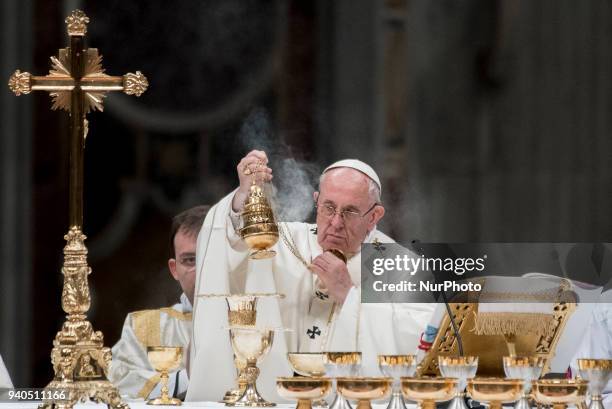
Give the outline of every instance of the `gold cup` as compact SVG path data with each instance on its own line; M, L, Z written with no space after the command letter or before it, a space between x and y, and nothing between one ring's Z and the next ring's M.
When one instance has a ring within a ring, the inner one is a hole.
M456 378L410 377L401 377L401 387L404 398L417 402L420 409L436 409L436 402L442 402L450 400L456 395L458 382Z
M577 405L585 401L588 388L588 381L580 379L573 380L567 379L547 379L532 381L533 389L533 394L536 401L541 404L552 405L554 409L565 409L569 405Z
M304 377L321 377L325 375L325 353L307 352L289 352L287 355L288 360L295 372ZM320 407L328 407L327 402L323 399L318 399L311 403L313 406Z
M147 402L148 405L171 405L175 406L183 404L180 400L169 396L168 384L169 372L178 369L182 361L182 357L183 347L155 346L149 346L147 349L147 355L150 362L154 369L160 373L160 379L162 383L161 394L159 398L152 399Z
M243 223L244 227L240 231L240 235L252 251L250 255L250 259L263 259L275 256L276 252L269 249L278 242L279 234L278 227L275 221L272 209L266 197L262 188L254 182L250 187L250 191L244 206L242 214Z
M286 399L297 400L297 409L312 409L312 400L321 400L328 395L331 389L331 379L319 377L279 377L277 380L277 391L280 396Z
M604 409L602 402L602 394L605 387L612 377L612 360L606 359L578 359L577 361L581 377L589 382L589 393L591 397L591 402L588 409Z
M517 401L522 396L523 390L523 385L524 381L520 379L481 378L468 379L467 390L469 395L475 400L489 403L491 409L502 409L502 403L509 403Z
M458 379L457 394L447 409L469 409L465 403L465 394L464 392L467 385L467 380L475 377L478 366L478 356L438 356L438 363L440 371L443 377Z
M379 369L384 376L393 378L392 391L392 396L388 404L387 409L407 409L401 393L400 382L401 377L412 377L416 371L417 363L416 355L378 355L378 361Z
M341 394L337 393L337 387L335 377L344 377L357 376L360 368L361 360L361 352L326 352L324 358L324 364L327 375L334 377L333 387L336 392L335 398L333 400L330 409L352 409L350 404Z
M240 326L230 327L230 336L231 344L237 359L246 363L245 368L241 371L240 376L239 383L242 382L246 385L242 394L239 398L232 402L226 402L226 406L250 407L254 407L258 406L265 407L275 406L275 404L267 401L261 397L256 387L256 381L260 372L257 366L257 362L261 360L269 351L273 343L274 333L274 329L259 329L248 326L238 327Z
M371 409L371 400L376 400L383 399L389 396L391 392L392 382L392 378L386 377L340 377L336 379L338 393L348 400L358 400L357 409Z
M514 409L530 409L531 405L529 401L529 393L531 389L531 384L533 380L539 379L542 374L545 362L546 361L542 356L507 356L503 357L503 365L505 374L507 378L523 380L523 392L521 397L515 404Z
M320 377L325 375L325 359L326 355L325 353L307 352L289 352L287 355L288 360L295 372L304 377Z

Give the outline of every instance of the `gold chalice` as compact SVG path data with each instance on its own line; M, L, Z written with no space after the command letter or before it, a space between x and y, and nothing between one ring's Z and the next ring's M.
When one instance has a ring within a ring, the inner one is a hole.
M183 403L178 399L169 397L168 382L169 372L178 368L182 361L182 357L183 347L155 346L149 346L147 349L147 355L150 362L154 369L160 373L160 379L162 383L161 394L160 398L151 399L146 403L150 405L180 405Z
M436 409L436 402L443 402L452 399L456 394L458 381L454 378L413 377L402 377L400 381L403 395L408 400L417 401L419 409Z
M604 359L579 359L577 361L581 377L589 382L589 392L591 399L589 409L604 409L602 402L602 393L606 385L612 377L612 360Z
M307 352L289 352L287 355L288 360L295 372L304 377L321 377L325 375L325 353ZM318 407L328 407L327 402L323 399L317 399L311 404Z
M325 375L325 353L307 352L289 352L287 355L288 360L295 372L304 377L320 377Z
M340 377L336 379L338 393L346 399L357 400L358 402L357 409L371 409L371 400L377 400L386 398L391 392L392 382L392 378L384 377Z
M330 409L352 409L350 404L341 394L337 393L337 387L335 377L348 377L357 376L359 372L361 363L361 352L326 352L324 358L324 364L327 376L334 377L333 386L334 390L336 390L336 395L330 406Z
M253 180L242 214L243 223L244 227L240 231L241 236L251 250L250 258L255 259L263 259L275 256L276 252L269 249L278 241L279 233L272 209L266 197L262 188Z
M522 396L523 388L523 379L517 379L483 378L476 378L468 380L467 391L472 398L477 401L489 403L490 409L502 409L502 404L515 402Z
M256 363L263 358L269 351L272 345L274 334L274 329L259 329L248 326L234 326L230 328L230 338L233 349L237 359L244 361L246 365L244 369L241 373L239 383L244 382L246 386L241 396L233 402L227 402L226 406L252 407L259 406L266 407L275 406L275 404L267 401L261 397L256 387L256 381L259 375L259 370Z
M258 296L250 294L233 294L226 297L226 301L228 308L228 321L229 325L256 326L256 321ZM246 388L245 377L240 375L246 366L246 362L235 357L234 360L237 372L237 388L227 391L224 396L222 401L225 403L230 403L235 401L243 395Z
M448 409L469 409L465 403L465 394L464 392L467 385L467 380L473 378L476 374L478 366L478 356L438 356L438 362L440 371L443 377L458 379L457 393L452 402L449 404Z
M297 409L312 409L312 400L321 400L328 395L331 389L331 379L319 377L279 377L277 380L277 391L280 396L286 399L298 400Z
M407 409L401 393L400 382L400 377L412 377L416 371L417 364L416 355L378 355L378 361L379 369L384 376L393 378L392 391L392 396L386 409Z
M529 401L529 393L531 389L532 381L539 379L542 374L545 362L545 358L538 356L505 356L503 359L503 364L506 377L513 379L523 379L523 392L521 397L515 404L514 409L530 409L531 405Z
M573 380L567 379L547 379L532 381L533 389L533 394L537 403L548 405L552 405L554 409L565 409L569 405L577 405L585 400L588 387L588 381L580 379Z

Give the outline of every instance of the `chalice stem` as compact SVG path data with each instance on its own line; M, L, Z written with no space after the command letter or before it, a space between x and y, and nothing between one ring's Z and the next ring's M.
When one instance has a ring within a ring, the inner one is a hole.
M594 395L593 397L592 395L590 406L589 404L588 409L604 409L604 407L602 403L602 396L600 395ZM586 403L582 402L581 401L582 407L579 406L579 408L586 408Z
M296 409L312 409L311 401L307 399L298 399L298 401Z
M161 381L162 385L161 392L161 399L165 401L169 399L169 393L168 384L169 376L167 371L162 371L161 376Z
M434 401L423 401L420 405L420 409L436 409L436 405Z
M357 409L372 409L371 405L370 400L364 399L359 399L358 402Z

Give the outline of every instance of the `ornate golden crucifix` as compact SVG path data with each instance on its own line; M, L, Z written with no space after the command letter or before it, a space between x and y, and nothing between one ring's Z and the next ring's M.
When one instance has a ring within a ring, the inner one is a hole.
M41 408L68 409L79 401L88 399L107 404L111 408L129 408L121 400L117 390L108 380L107 373L111 358L111 350L104 346L102 333L94 330L86 315L90 305L90 296L87 277L91 270L87 263L87 249L84 243L86 237L83 233L83 166L84 144L87 133L86 114L93 110L103 111L103 99L106 93L112 91L122 91L130 95L140 96L148 87L147 79L139 71L119 77L106 75L101 65L101 57L96 49L86 48L84 38L89 20L82 11L76 10L65 20L71 45L65 49L60 49L57 57L51 57L52 68L47 76L34 76L27 72L16 71L10 78L8 86L16 95L27 94L34 90L49 91L53 101L52 109L62 109L68 111L70 118L70 156L69 231L63 238L68 242L64 248L62 308L69 315L55 338L51 355L55 376L47 388Z

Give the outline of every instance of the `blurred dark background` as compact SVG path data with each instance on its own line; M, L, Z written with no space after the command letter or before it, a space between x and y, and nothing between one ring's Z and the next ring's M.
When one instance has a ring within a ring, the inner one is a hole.
M170 216L192 205L215 202L235 186L235 163L252 147L264 146L280 157L290 156L319 170L334 160L355 156L372 164L382 177L387 216L381 228L397 240L448 241L612 241L612 168L612 3L604 0L273 0L89 1L3 0L0 11L0 77L6 81L16 68L41 76L49 72L49 57L67 45L64 18L75 8L82 8L90 18L88 44L99 49L108 74L119 75L140 70L149 78L150 88L141 98L110 94L105 101L105 113L91 113L85 160L85 231L90 252L92 305L89 316L96 330L103 330L108 347L117 341L127 311L175 304L180 291L166 269ZM17 386L44 386L53 376L49 356L53 337L64 319L60 304L63 237L68 228L67 114L51 111L49 95L39 92L17 98L6 88L0 94L1 175L0 184L0 351Z

